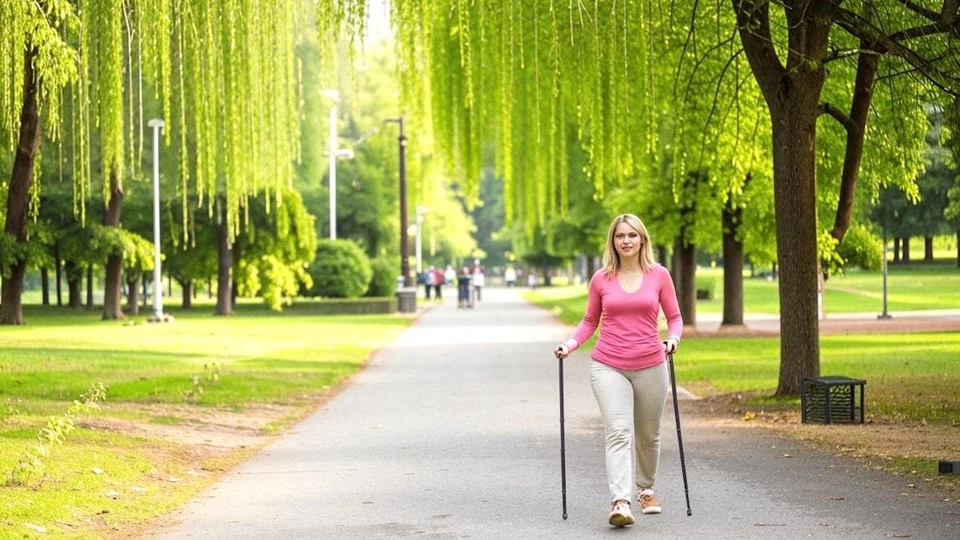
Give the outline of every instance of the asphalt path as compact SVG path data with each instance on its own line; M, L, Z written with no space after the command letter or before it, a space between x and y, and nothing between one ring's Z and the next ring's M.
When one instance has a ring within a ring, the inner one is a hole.
M719 427L691 416L681 416L693 515L687 517L673 411L669 405L663 418L660 473L655 487L664 509L661 515L637 516L637 525L615 530L606 524L609 501L603 461L602 426L589 383L589 357L580 351L565 361L565 412L568 520L562 520L559 447L558 365L550 350L571 332L546 311L524 302L517 290L488 288L474 310L457 310L453 298L424 312L393 344L383 350L333 400L203 494L171 515L172 524L147 536L172 539L297 538L311 539L388 538L582 538L865 539L960 539L960 506L920 483L909 486L906 479L864 469L854 460L832 456L758 430Z

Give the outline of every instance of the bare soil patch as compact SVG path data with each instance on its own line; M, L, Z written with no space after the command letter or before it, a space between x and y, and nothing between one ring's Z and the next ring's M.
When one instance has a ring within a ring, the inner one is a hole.
M943 490L945 500L960 503L960 475L943 475L917 470L916 465L904 460L933 462L934 466L941 459L960 459L960 421L949 424L931 424L896 421L884 418L867 418L866 424L803 424L798 407L784 408L750 405L746 403L754 394L743 393L714 396L697 400L684 401L681 410L694 414L703 421L730 429L765 429L790 438L807 442L817 449L860 460L864 467L886 470L895 474L916 477L915 481L935 486Z

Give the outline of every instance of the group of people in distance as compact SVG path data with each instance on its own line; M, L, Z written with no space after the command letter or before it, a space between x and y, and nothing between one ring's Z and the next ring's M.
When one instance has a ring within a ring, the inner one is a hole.
M456 284L458 293L458 309L469 309L474 307L474 303L482 300L482 290L485 284L485 277L486 269L480 263L479 259L475 259L472 267L465 265L457 273L449 263L444 271L432 265L418 275L418 283L424 287L424 298L430 300L432 291L434 299L438 302L442 301L442 286Z

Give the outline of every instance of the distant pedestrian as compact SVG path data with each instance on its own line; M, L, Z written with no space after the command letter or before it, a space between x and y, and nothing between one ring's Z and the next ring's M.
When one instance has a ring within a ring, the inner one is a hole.
M565 358L591 337L602 320L600 335L591 354L591 384L604 422L606 472L613 505L608 517L610 525L622 527L635 523L630 507L634 491L641 513L646 514L661 513L661 506L653 491L660 452L660 422L667 395L668 379L665 354L676 350L684 328L673 283L667 270L653 260L650 237L643 223L635 215L625 214L615 218L609 229L602 269L595 273L589 283L585 315L569 340L554 349L557 358ZM658 330L658 315L661 307L667 320L667 341L661 342Z
M473 291L475 295L475 300L478 302L482 300L482 289L485 284L485 268L480 263L478 259L475 259L473 268L471 272L472 274L472 281Z
M458 296L458 308L463 309L472 308L471 299L471 285L472 275L468 266L463 266L457 278Z
M531 289L535 289L535 288L537 284L537 277L535 272L534 271L530 271L527 275L527 281L528 285Z
M512 288L516 283L517 277L517 273L513 266L508 266L504 273L504 280L507 288Z
M431 298L431 291L433 287L434 283L434 275L433 271L435 267L431 266L422 272L419 277L420 282L424 287L425 295L424 299L428 300Z
M434 297L436 302L442 302L442 287L444 283L445 278L444 273L441 269L432 267L433 269L432 273L433 277L432 281L434 289Z
M454 281L457 276L457 274L452 265L448 264L444 272L445 284L454 284Z

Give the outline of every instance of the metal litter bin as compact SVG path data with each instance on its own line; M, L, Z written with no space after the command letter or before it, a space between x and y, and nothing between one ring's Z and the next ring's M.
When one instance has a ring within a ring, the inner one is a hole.
M416 293L417 289L413 287L405 287L397 290L396 294L398 301L398 311L401 313L413 313L417 311L416 302Z

